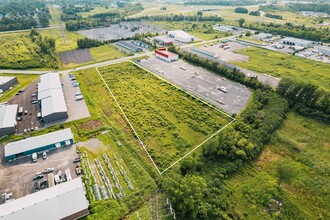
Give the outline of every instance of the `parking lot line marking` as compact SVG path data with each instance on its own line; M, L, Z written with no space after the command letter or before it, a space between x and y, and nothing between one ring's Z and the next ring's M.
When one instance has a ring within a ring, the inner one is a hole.
M145 68L130 60L122 60L124 61L113 63L105 66L107 66L123 62L129 62L150 73L163 81L167 82L168 83L183 92L190 95L191 96L215 110L233 120L224 126L217 131L195 147L182 157L180 158L168 167L161 171L159 169L146 148L144 144L138 135L136 131L126 115L124 111L117 100L100 72L99 73L98 67L95 67L102 80L105 85L118 106L123 114L125 119L138 139L139 142L142 146L151 160L156 169L160 175L167 171L182 160L189 155L194 151L199 148L204 144L215 136L235 121L235 118L231 117L231 116L212 105L208 103L202 99L196 96L181 88L169 81L157 75L151 71Z

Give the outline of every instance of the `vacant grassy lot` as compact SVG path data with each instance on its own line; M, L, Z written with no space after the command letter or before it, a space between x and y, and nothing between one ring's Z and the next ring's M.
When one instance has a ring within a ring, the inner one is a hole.
M235 175L226 182L229 188L233 191L232 199L237 205L235 210L248 219L273 219L276 217L283 219L330 219L330 150L329 146L330 140L330 127L327 125L291 112L281 128L276 132L271 141L265 148L260 156L254 165L245 168L239 173Z
M269 74L278 77L292 77L300 80L306 82L310 82L321 87L326 90L330 90L330 73L329 64L322 63L286 54L271 51L259 48L254 48L250 47L236 52L241 53L250 57L248 62L234 62L237 66L255 71Z
M108 60L119 59L119 58L128 56L129 55L125 53L118 50L118 49L111 45L102 45L102 46L90 48L90 53L93 58L93 61L88 62L81 64L70 63L68 64L63 64L62 69L67 69L90 64L104 61Z
M205 105L171 85L156 77L150 73L129 62L125 62L100 68L99 69L105 80L108 85L142 140L147 147L149 152L156 162L161 171L170 165L204 140L229 122L229 118L222 115L217 111Z
M13 89L5 91L0 97L0 102L4 102L8 100L9 98L13 96L20 90L24 88L33 81L37 79L39 76L40 75L26 74L28 75L18 74L0 74L0 76L13 76L17 77L18 83L17 85L13 87Z
M53 57L47 54L41 53L39 45L32 41L30 37L28 32L23 33L0 34L0 68L12 68L16 69L37 68L45 68L49 67L49 65L54 63Z
M210 40L220 38L227 36L231 36L228 34L220 32L213 30L213 25L217 24L214 22L202 22L204 23L198 22L153 22L157 25L167 30L183 30L194 36L203 40Z

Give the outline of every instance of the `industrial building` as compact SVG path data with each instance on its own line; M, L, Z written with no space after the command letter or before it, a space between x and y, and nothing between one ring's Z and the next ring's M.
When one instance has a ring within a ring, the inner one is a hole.
M260 33L258 34L253 36L254 39L263 41L267 41L271 39L272 39L272 34L264 33Z
M154 38L153 41L162 46L169 46L173 45L173 43L172 39L166 36L158 36Z
M16 132L16 128L17 122L16 120L18 105L2 105L4 106L0 106L0 137L4 136L5 135L12 134Z
M306 40L296 38L288 37L287 37L282 39L281 38L280 43L293 46L297 46L306 47L310 46L315 42Z
M142 41L138 40L134 40L132 41L131 42L131 43L139 47L146 48L144 49L149 49L150 47L150 45Z
M194 41L197 38L189 34L184 31L180 30L176 30L174 31L168 31L168 36L173 38L177 41L184 43L186 43Z
M67 108L61 83L59 73L48 73L40 76L40 83L38 83L38 99L41 104L41 116L44 122L51 122L59 120L68 118Z
M54 149L67 146L72 145L74 141L73 139L73 135L70 128L65 129L54 132L42 135L28 138L13 142L9 143L4 147L5 155L5 159L8 160L16 159L17 157L30 155L34 153L37 153Z
M317 47L316 47L318 51L326 56L330 56L330 47L326 46L319 46Z
M0 206L0 220L16 220L21 219L46 220L70 220L79 219L89 214L88 207L88 203L86 199L82 179L80 177L63 183L28 195L4 204Z
M135 53L140 52L144 51L143 50L143 49L133 44L128 41L118 41L120 42L115 43L119 46L127 50Z
M179 57L178 54L176 54L166 50L166 48L161 48L155 51L156 55L156 57L165 61L170 62L178 60Z
M2 76L0 76L0 93L1 93L18 84L18 81L16 77Z

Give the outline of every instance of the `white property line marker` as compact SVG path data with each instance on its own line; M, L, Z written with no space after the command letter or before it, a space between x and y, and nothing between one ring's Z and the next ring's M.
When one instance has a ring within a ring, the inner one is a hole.
M168 83L181 91L189 95L208 106L233 120L227 124L214 133L201 143L191 150L186 154L161 172L151 156L146 148L146 147L138 135L136 131L123 110L119 103L101 74L98 69L98 67L95 67L103 82L107 88L107 89L115 101L117 105L121 111L125 119L131 128L140 143L146 152L159 174L161 175L189 155L194 151L199 148L208 141L236 120L232 117L226 113L217 108L185 90L184 90L171 82L157 75L151 71L129 60L129 62L150 73L163 81L167 82ZM123 62L127 62L127 60L122 60L124 61L114 63L112 64L106 65L104 66L109 66L115 64L117 64Z

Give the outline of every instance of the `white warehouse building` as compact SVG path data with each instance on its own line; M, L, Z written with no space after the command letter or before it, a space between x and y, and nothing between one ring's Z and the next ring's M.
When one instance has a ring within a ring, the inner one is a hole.
M184 43L192 42L192 41L196 40L196 36L195 38L194 36L189 34L184 31L180 30L177 30L173 31L168 31L167 35L173 38L177 41Z
M79 219L89 214L87 201L85 195L84 187L80 177L63 183L28 195L0 205L0 220L17 220L22 219L31 220L29 219L38 220L72 220Z
M12 134L16 132L16 128L17 122L16 120L18 105L7 105L3 106L0 106L0 137L6 135Z
M50 122L63 119L68 118L67 108L61 83L60 78L58 73L48 73L40 76L40 82L38 85L38 99L41 103L41 116L44 122Z

